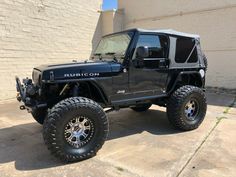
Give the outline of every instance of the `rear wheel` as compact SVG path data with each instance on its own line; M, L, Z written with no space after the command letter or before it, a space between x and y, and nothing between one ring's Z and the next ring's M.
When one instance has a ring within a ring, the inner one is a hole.
M204 119L206 112L207 108L206 99L204 92L199 88L194 86L188 86L190 85L181 87L174 92L170 98L170 99L167 105L167 112L168 118L171 124L176 128L182 130L192 130L198 128Z
M47 109L36 109L31 112L31 113L33 117L39 124L43 124L45 119L47 115Z
M55 105L50 111L44 123L43 135L45 142L52 154L63 161L68 162L73 162L83 160L88 158L93 157L102 146L108 134L108 121L105 113L102 107L95 102L89 99L80 97L72 97L64 100Z
M137 112L145 112L146 111L150 108L152 104L144 104L140 105L137 105L133 107L131 107L131 109Z

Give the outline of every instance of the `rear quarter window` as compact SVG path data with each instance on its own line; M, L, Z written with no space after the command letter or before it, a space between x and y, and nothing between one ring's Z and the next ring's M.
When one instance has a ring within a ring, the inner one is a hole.
M188 58L188 63L194 63L198 61L197 49L195 45L195 40L190 38L177 38L176 47L176 52L175 59L176 63L185 63L187 60ZM190 55L191 53L191 57Z

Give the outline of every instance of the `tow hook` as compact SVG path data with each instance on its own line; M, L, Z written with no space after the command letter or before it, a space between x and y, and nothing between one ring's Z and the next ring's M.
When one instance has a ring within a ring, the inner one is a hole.
M23 105L22 104L19 108L21 109L19 110L25 110L27 108Z

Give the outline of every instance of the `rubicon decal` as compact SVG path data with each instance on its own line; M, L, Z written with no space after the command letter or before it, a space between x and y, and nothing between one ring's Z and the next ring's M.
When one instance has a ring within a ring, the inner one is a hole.
M69 76L69 78L74 77L97 77L101 74L99 73L67 73L63 75L65 76L64 77L68 78Z

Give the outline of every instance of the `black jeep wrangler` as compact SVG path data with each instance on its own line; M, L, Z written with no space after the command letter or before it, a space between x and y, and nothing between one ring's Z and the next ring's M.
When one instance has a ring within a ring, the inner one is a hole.
M198 35L182 33L171 30L149 30L134 29L104 36L90 59L83 62L74 61L66 64L45 65L34 68L32 75L32 80L27 78L23 80L23 85L18 77L16 77L17 89L18 93L17 100L23 102L19 109L27 109L38 123L43 124L43 136L48 149L57 157L66 162L72 162L82 160L94 156L104 143L107 137L109 129L106 113L114 110L118 110L122 108L130 108L137 112L143 112L148 110L152 104L162 106L167 108L167 115L170 122L175 128L185 131L196 129L202 122L205 116L207 107L204 91L205 83L205 76L207 65L207 60L200 47L200 39Z

